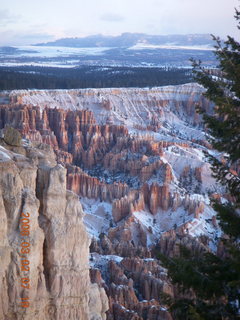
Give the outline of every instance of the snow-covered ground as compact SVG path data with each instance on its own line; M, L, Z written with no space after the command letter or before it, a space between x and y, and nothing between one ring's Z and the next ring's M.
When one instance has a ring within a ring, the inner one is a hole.
M150 50L163 49L182 50L182 49L187 50L205 50L212 51L214 48L212 46L208 45L188 46L177 45L173 43L171 43L163 45L156 45L144 43L143 43L140 42L135 45L131 47L127 48L130 50L146 50L146 49Z
M211 244L211 248L215 248L216 242L219 237L221 233L219 228L214 226L212 222L212 217L216 215L213 209L209 206L205 205L204 212L200 215L198 219L191 215L186 212L183 207L178 208L175 212L170 209L168 211L158 210L157 214L153 216L152 214L146 211L134 212L135 219L141 223L145 227L145 231L147 235L147 241L148 245L151 245L157 241L163 232L175 229L183 225L187 224L186 233L196 237L201 235L205 235L209 237Z
M96 56L100 56L110 49L105 47L87 48L58 47L56 46L17 46L13 48L17 49L8 53L0 50L0 66L11 67L15 67L23 65L26 66L39 66L48 67L71 68L79 66L79 58L88 56L90 58Z
M107 233L108 230L112 221L112 206L111 204L106 202L102 202L99 200L85 198L81 198L80 201L82 205L83 209L85 213L84 220L87 230L90 236L97 238L98 238L101 233Z
M195 50L194 55L197 59L202 57L203 63L215 65L215 59L212 53L212 49L209 45L203 46L181 46L170 43L163 45L151 45L144 43L139 43L134 46L126 47L87 47L83 48L55 46L36 46L32 45L26 46L17 46L9 48L0 47L0 66L7 66L11 67L24 65L52 67L77 67L80 65L110 66L153 67L187 68L191 67L189 60L189 50ZM143 56L139 61L139 55ZM136 54L136 59L133 58ZM165 53L167 49L168 54Z

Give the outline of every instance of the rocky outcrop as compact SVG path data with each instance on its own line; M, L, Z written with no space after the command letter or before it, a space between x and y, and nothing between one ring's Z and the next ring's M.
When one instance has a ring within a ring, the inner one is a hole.
M85 229L81 220L80 210L81 210L80 204L76 195L70 192L66 192L66 170L60 166L56 166L53 168L38 168L37 192L37 196L40 201L40 206L42 209L39 219L41 228L43 229L45 236L43 247L43 264L47 288L50 292L52 298L52 302L55 307L56 319L76 318L77 317L81 318L88 317L88 296L85 294L89 287L88 268L88 249L89 241ZM77 306L81 303L87 310L82 310ZM82 249L78 248L81 242L76 240L81 238ZM68 243L62 247L60 244Z
M118 246L116 240L120 240L119 235L113 231L110 240L105 234L98 243L94 240L91 246L91 263L96 267L91 269L91 279L101 287L104 287L109 298L109 310L107 313L107 320L134 319L142 320L163 319L172 320L171 314L161 304L163 293L175 297L177 296L188 297L180 292L178 286L173 286L167 276L167 270L161 266L161 262L158 258L160 253L172 257L180 256L180 246L186 246L191 252L200 254L208 250L206 240L204 237L198 240L186 234L184 230L185 226L165 233L161 237L156 246L152 246L152 252L140 250L143 246L135 247L133 243L125 239L128 243L128 247L132 251L128 251L126 256L120 252L122 258L119 257ZM104 255L108 255L105 261L101 260ZM126 230L127 224L122 227ZM123 238L120 243L124 243Z
M19 131L11 127L6 127L4 131L4 140L7 144L15 146L21 146L21 143L22 139L21 135Z
M121 261L121 265L131 278L138 283L139 292L142 296L144 300L150 300L154 299L156 300L160 300L160 294L163 292L172 296L173 296L173 288L169 281L167 277L166 271L167 270L160 266L157 260L151 259L130 258L126 258Z
M125 258L117 263L111 259L106 266L105 278L103 280L98 270L93 268L91 272L93 281L98 281L99 285L104 286L109 298L109 310L107 314L107 320L114 319L114 320L127 319L152 320L157 318L171 320L172 318L170 314L163 308L159 302L161 293L167 293L173 296L173 288L166 276L166 270L160 266L160 264L152 259L142 259L133 257L131 258ZM97 259L96 254L92 260Z
M90 176L78 167L69 165L67 168L67 183L68 189L73 191L79 195L84 197L96 199L100 199L102 201L107 201L111 202L115 199L119 199L125 196L129 192L129 188L127 184L123 183L119 183L107 184L99 180L98 178Z
M146 239L140 224L137 224L136 229L138 233L143 235L142 238L140 236L138 241L132 239L133 237L131 229L129 227L129 222L127 221L121 226L114 228L110 229L108 235L102 235L98 241L93 237L90 248L90 252L94 253L95 252L102 255L117 255L123 257L133 257L137 256L140 257L144 257L151 258L151 253L150 249L146 246Z
M163 234L159 241L157 245L154 249L153 256L155 256L155 253L160 252L165 255L169 257L178 257L180 254L180 247L183 246L187 247L191 252L196 252L200 253L206 251L206 246L202 243L193 237L189 235L187 235L184 231L185 227L181 226L178 230L171 230Z
M134 212L144 210L145 208L144 198L142 193L137 191L138 190L133 190L129 192L127 196L125 196L120 199L113 202L112 213L114 221L117 222L121 220L130 214Z
M42 320L89 319L105 319L105 312L108 308L104 290L98 290L96 286L90 284L88 260L89 248L89 239L82 221L83 214L81 205L76 194L66 190L66 169L55 163L55 154L41 144L39 149L31 147L14 147L8 146L2 142L1 152L4 156L0 162L0 217L1 221L0 238L0 252L1 256L0 265L0 319L37 319ZM25 240L30 244L30 252L24 255L30 264L30 270L25 272L22 267L21 243ZM27 238L21 234L20 219L22 213L29 215L30 234ZM21 297L29 297L30 306L26 308L21 307ZM21 278L28 278L30 282L30 289L22 288L21 283ZM94 304L95 308L90 310Z
M33 141L37 141L49 144L56 150L60 149L61 151L70 153L75 164L80 164L86 168L90 168L103 159L103 157L116 142L117 138L128 135L128 131L124 126L108 125L101 126L97 125L92 112L87 110L80 111L69 111L45 108L43 110L39 107L34 107L26 105L12 105L8 106L0 106L0 112L1 118L0 125L0 129L10 125L20 131L24 137Z
M106 320L107 316L106 313L109 309L109 301L104 288L100 286L96 283L91 283L90 289L89 300L89 318L92 320L97 320L99 319Z
M200 213L204 212L204 203L198 200L196 200L187 195L182 199L177 191L172 194L169 190L169 185L165 184L161 186L156 183L150 185L146 184L143 185L140 191L132 191L122 198L113 202L113 207L112 212L115 223L121 220L134 212L136 212L147 209L155 216L159 209L166 211L171 208L175 211L182 206L187 210L189 214L194 214L195 217L198 218Z

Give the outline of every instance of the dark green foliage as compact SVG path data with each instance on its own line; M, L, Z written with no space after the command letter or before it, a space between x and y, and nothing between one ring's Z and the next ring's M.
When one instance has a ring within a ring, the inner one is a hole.
M153 68L115 67L85 66L77 68L63 68L41 67L24 66L20 67L0 67L0 90L25 89L63 89L86 88L122 87L145 87L182 84L192 81L192 75L190 70L175 68Z
M227 258L221 258L211 253L207 252L205 254L193 253L182 246L180 257L170 259L161 255L160 258L163 263L168 269L168 274L171 278L174 284L178 284L179 290L179 294L183 297L175 300L168 297L168 300L162 300L169 305L170 309L173 313L175 319L195 319L189 312L195 312L195 316L198 315L200 319L234 319L237 312L235 305L231 303L239 297L238 289L240 284L239 272L240 268L240 258L239 249L235 247L229 248L229 254ZM193 298L184 298L190 294ZM228 298L228 302L226 304L224 296ZM237 251L233 252L234 248Z
M225 205L217 203L219 202L214 202L213 206L216 212L219 212L220 218L220 223L219 223L223 231L227 234L232 238L236 240L240 240L240 217L239 215L236 211L236 205L238 204L239 206L239 203L237 203L234 205L230 203L224 204Z
M216 212L221 227L224 233L222 238L223 248L221 255L214 254L209 252L202 253L192 252L185 248L181 248L179 257L169 258L162 256L160 258L168 269L168 273L174 283L178 285L179 291L179 297L175 299L163 297L163 301L168 305L175 319L184 319L225 320L240 319L240 248L239 244L240 236L240 178L237 170L240 164L240 44L230 36L223 44L219 38L213 37L216 44L215 53L219 63L218 69L213 73L201 66L201 62L192 60L196 80L206 88L206 96L217 105L212 115L203 110L199 110L203 115L208 133L209 140L215 149L225 154L217 158L212 155L207 155L211 164L214 177L225 186L229 196L228 202L223 204L218 201L212 201L212 205ZM238 29L240 29L240 12L236 10L236 19L238 23Z

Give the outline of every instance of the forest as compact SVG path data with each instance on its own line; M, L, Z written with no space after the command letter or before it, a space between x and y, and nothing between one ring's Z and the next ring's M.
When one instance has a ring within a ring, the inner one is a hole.
M147 87L182 84L187 83L192 81L192 74L191 69L146 67L115 67L111 66L107 67L97 66L84 66L76 68L37 67L35 66L20 66L16 67L0 67L0 90L29 89L63 89L86 88L122 87Z

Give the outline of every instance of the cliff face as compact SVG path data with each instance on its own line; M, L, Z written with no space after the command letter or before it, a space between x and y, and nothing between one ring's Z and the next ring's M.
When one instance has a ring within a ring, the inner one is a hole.
M76 194L66 190L66 169L56 163L54 154L47 148L40 145L40 149L29 147L10 147L2 142L3 146L0 146L0 216L1 222L0 239L1 243L0 248L1 257L0 264L0 319L50 319L75 319L96 319L96 315L101 319L105 319L105 313L107 309L106 294L90 284L88 259L89 249L89 239L82 221L83 213L81 205ZM21 251L21 243L25 240L30 243L30 252L25 256L30 264L30 270L25 274L22 269L21 264L22 256ZM21 213L29 213L30 236L26 239L20 234L20 219ZM26 289L21 286L21 279L27 276L30 280L30 288ZM21 303L21 297L29 297L30 304L29 308L22 308ZM101 298L90 312L91 301L98 293Z
M112 202L113 200L123 198L129 191L129 186L125 183L119 183L107 184L95 177L90 176L78 167L69 165L67 168L67 175L68 189L73 191L78 194L84 197L96 199L100 199L102 201L108 201Z
M135 88L89 89L59 90L31 90L29 95L29 90L12 91L9 96L10 103L15 103L47 106L53 108L58 108L72 110L83 110L89 109L94 113L98 123L105 123L124 124L131 127L145 128L149 131L154 130L158 130L161 126L163 122L158 119L165 120L168 116L168 112L178 113L182 118L186 119L193 124L197 124L201 119L195 110L195 104L196 102L205 107L210 108L209 102L201 96L203 88L196 84L186 84L184 85L142 89Z

